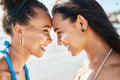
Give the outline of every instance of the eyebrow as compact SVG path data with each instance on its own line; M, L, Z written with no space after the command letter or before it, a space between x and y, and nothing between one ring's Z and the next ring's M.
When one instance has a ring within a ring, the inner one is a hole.
M55 28L54 30L55 32L61 28Z
M45 26L41 26L44 27L51 28L51 26L49 25L43 25Z

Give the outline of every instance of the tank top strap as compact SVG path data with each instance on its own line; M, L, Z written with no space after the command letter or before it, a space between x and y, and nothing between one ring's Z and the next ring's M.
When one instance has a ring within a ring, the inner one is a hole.
M9 56L7 52L7 50L9 46L10 45L8 41L5 41L4 44L5 47L4 50L1 51L1 54L2 52L5 56L5 58L9 68L12 75L12 80L17 80L17 77L14 69L11 61Z
M4 44L5 48L2 50L0 52L5 55L5 58L9 68L12 75L11 74L12 80L17 80L17 76L11 61L9 56L7 50L8 49L10 45L8 41L5 41ZM26 80L30 80L29 71L26 64L25 63L24 68L25 72Z
M1 49L1 53L6 54L7 52L7 50L10 45L8 41L4 41L4 45L5 47L2 51Z
M27 65L25 63L24 68L25 72L26 80L30 80L29 71Z

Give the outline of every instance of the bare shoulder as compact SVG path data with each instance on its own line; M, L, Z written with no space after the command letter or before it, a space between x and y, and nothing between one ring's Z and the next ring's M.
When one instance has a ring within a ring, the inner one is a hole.
M4 56L0 58L0 70L4 70L8 69L7 63Z
M106 63L106 65L104 65L98 77L99 79L97 80L120 80L120 54L113 54L108 60Z
M8 67L6 63L5 58L6 57L2 56L0 58L0 80L11 80L11 75L8 71Z
M11 80L11 74L8 72L0 70L0 80Z
M98 79L96 80L120 80L120 65L113 65L115 64L112 65L108 67L104 67L100 73L99 72Z

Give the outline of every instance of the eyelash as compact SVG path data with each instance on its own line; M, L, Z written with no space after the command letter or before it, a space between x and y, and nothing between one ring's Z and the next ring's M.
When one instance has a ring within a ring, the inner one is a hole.
M60 34L62 32L57 32L57 34Z
M58 35L62 33L60 31L56 33L58 34Z
M50 32L47 30L42 30L45 32Z

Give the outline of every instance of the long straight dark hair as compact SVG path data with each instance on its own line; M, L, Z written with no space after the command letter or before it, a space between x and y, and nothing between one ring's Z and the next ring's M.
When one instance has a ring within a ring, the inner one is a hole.
M53 8L52 11L52 13L53 17L55 13L61 13L63 18L64 19L68 18L72 21L70 22L75 22L77 18L77 16L78 14L83 16L83 17L87 19L88 23L90 26L94 31L95 32L109 44L116 52L120 54L120 37L118 33L116 31L112 24L109 20L105 12L102 7L98 4L99 3L95 1L97 0L68 0L66 1L61 3L57 2L56 3Z

